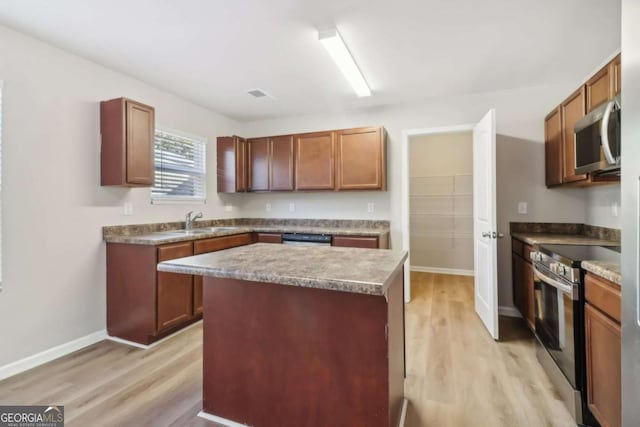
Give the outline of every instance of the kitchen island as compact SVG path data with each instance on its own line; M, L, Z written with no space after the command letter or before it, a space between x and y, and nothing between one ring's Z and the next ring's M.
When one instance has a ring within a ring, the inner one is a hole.
M406 252L385 250L258 244L158 263L158 271L200 275L204 276L203 377L203 417L226 425L281 426L397 426L403 407L404 357L404 314L402 266L406 258Z

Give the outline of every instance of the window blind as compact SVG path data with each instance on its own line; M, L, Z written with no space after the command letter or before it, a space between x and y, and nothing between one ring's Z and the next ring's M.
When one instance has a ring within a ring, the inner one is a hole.
M168 131L156 130L154 145L155 179L151 194L151 201L204 201L206 197L206 141L202 138L187 136Z

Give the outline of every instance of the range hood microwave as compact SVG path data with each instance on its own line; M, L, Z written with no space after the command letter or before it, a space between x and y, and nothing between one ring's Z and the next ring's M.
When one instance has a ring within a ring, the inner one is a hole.
M620 94L612 100L601 105L577 122L574 129L575 157L575 170L577 174L619 174L621 165L621 121Z

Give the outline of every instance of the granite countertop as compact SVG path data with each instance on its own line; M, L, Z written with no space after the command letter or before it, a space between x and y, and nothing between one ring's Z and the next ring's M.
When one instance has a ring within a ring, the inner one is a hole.
M582 261L581 266L583 269L619 285L622 285L622 280L620 268L620 264L608 262L596 261L586 260L588 261Z
M148 232L105 235L104 241L110 243L117 243L151 245L156 245L225 236L252 232L275 233L306 233L350 236L358 236L381 237L389 234L389 228L344 227L326 226L312 226L259 224L261 225L220 226L218 230L205 231L211 227L195 228L189 232L177 229Z
M261 243L245 246L162 262L157 265L159 271L189 274L263 282L372 295L384 295L396 273L400 271L408 255L405 251L374 249L363 249L332 247L277 245Z

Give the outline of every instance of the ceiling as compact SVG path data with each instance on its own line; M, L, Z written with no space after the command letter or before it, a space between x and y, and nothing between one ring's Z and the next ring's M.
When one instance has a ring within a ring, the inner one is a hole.
M614 0L447 0L315 0L108 0L0 0L0 24L19 30L238 120L247 120L304 114L353 110L375 106L409 103L426 98L558 83L578 82L620 47L620 0ZM374 92L370 98L357 98L317 38L317 29L333 26L339 29ZM276 98L254 99L245 91L258 87Z

